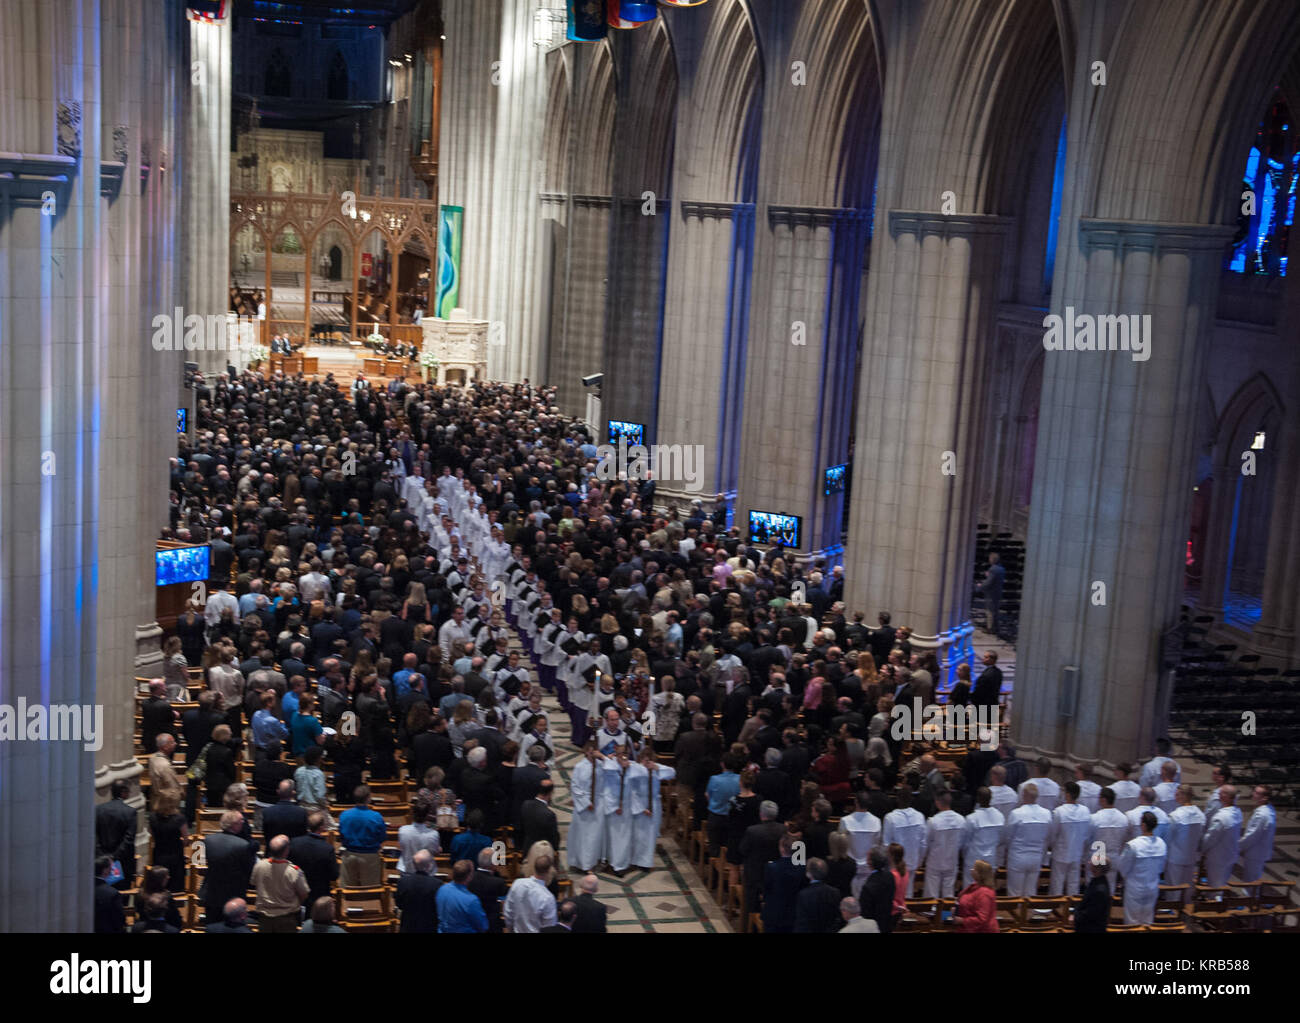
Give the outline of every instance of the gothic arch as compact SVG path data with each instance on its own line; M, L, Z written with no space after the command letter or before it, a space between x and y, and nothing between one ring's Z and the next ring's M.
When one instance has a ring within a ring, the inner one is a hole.
M573 193L585 195L608 195L612 192L614 126L616 110L616 74L608 40L590 48L591 59L582 69L578 77L576 116L575 158L572 174Z
M690 200L731 201L752 201L757 160L758 128L763 71L756 33L746 5L740 0L725 0L711 18L695 78L681 117L682 149L701 155L693 160L689 178L684 182L683 197Z
M571 104L569 73L564 49L549 57L547 107L543 148L543 191L555 193L567 193L569 179L567 154L570 125L569 113Z
M1253 432L1256 427L1270 421L1279 425L1284 417L1285 407L1277 390L1268 376L1261 371L1241 385L1225 406L1217 422L1215 432L1215 466L1230 466L1239 463L1243 444L1249 447L1246 435Z
M615 161L616 189L622 188L639 197L643 190L652 190L659 199L669 193L675 131L678 88L676 57L665 21L660 17L645 33L634 33L630 39L630 66L636 69L635 75L620 92L620 120L626 119L616 134L622 140Z

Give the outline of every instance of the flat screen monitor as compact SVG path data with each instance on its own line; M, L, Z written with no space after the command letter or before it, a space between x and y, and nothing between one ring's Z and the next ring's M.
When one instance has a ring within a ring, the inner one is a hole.
M208 580L210 572L210 547L206 545L165 549L156 550L156 586L162 586Z
M608 431L609 443L616 445L620 436L626 437L628 447L643 444L644 432L644 424L614 420L610 420L608 424Z
M802 517L771 512L750 510L749 515L749 542L756 544L781 545L796 549L801 546Z
M848 464L840 464L826 469L824 479L824 494L828 496L844 491Z
M183 407L176 410L176 414L177 434L183 434L187 432L188 418L188 409Z

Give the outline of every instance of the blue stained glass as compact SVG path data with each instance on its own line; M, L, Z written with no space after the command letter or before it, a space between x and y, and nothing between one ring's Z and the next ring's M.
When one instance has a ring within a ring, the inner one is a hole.
M1242 211L1239 218L1240 239L1225 259L1226 268L1233 272L1285 277L1287 266L1286 250L1295 213L1298 179L1300 175L1300 151L1290 130L1289 113L1279 94L1275 94L1273 102L1258 129L1256 138L1247 155L1241 188L1243 193L1249 192L1254 205L1250 212Z

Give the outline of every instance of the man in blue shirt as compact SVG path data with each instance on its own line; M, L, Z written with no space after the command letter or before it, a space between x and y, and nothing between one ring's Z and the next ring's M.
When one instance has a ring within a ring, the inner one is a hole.
M707 783L706 790L709 814L706 827L708 839L708 853L710 857L718 855L729 828L729 805L732 798L739 794L740 784L738 769L744 764L738 764L733 754L727 754L723 759L723 772L712 776Z
M443 885L437 890L438 933L482 933L487 931L489 926L487 916L477 895L469 891L466 885L475 870L470 860L459 860L452 867L452 883Z
M288 730L284 724L274 713L275 695L273 691L265 691L261 697L261 706L254 714L252 720L253 745L258 749L264 749L273 741L283 742L289 738Z
M473 703L473 699L464 691L464 679L456 675L451 681L453 691L440 699L439 710L443 717L449 721L453 718L456 704L462 701L467 701Z
M418 663L418 659L415 653L406 653L403 658L403 667L392 675L395 697L399 699L409 690L409 678L416 670Z
M341 859L340 885L351 887L367 887L379 885L382 879L382 862L378 852L387 832L383 817L369 806L371 795L368 785L359 785L355 791L355 806L339 815L339 833L344 849Z

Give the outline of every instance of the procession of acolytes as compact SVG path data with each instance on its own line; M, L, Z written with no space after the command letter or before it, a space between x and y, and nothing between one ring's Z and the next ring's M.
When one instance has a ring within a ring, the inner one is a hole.
M486 597L489 580L492 604L516 626L521 642L532 656L542 687L554 693L571 718L573 741L583 752L569 779L572 813L567 839L568 867L586 871L603 864L619 877L630 868L653 870L663 811L662 784L676 778L674 768L657 762L652 739L659 736L653 680L636 680L633 686L614 673L598 636L585 637L574 619L566 623L548 593L533 588L524 569L513 558L499 528L483 514L477 493L463 476L445 474L436 481L437 494L427 524L431 544L448 563L460 564L466 551L478 567L480 579L475 588ZM667 708L678 709L681 697L668 693ZM643 683L646 691L628 691Z

